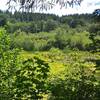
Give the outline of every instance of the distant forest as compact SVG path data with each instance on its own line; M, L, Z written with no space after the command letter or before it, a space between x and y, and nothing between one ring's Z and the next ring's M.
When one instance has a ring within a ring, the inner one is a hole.
M38 13L34 13L18 12L14 12L14 14L10 13L12 12L7 11L3 12L4 11L0 11L0 26L5 26L6 24L6 30L7 28L8 32L12 33L19 29L22 31L34 33L37 33L42 31L43 32L48 32L53 30L58 27L59 27L64 24L69 26L73 28L76 28L78 26L83 26L83 27L87 24L91 24L93 19L93 15L91 14L83 14L67 15L60 17L53 14L48 14Z

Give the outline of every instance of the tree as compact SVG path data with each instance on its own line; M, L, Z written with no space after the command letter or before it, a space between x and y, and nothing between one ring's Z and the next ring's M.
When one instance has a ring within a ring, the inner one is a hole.
M100 51L100 9L96 9L93 13L94 23L95 21L94 25L91 26L89 30L90 34L90 39L91 39L93 43L91 44L92 50L96 51Z
M42 10L46 10L51 9L57 4L59 4L61 8L64 7L69 7L67 6L73 7L75 5L80 5L83 0L8 0L7 5L8 3L9 9L13 9L14 8L15 10L16 7L11 4L13 2L20 5L20 9L22 9L22 11L29 12L29 11L33 11L37 9Z
M96 9L93 13L93 16L96 22L100 22L100 9Z
M48 32L55 29L58 25L57 21L52 20L48 19L45 26L45 31Z
M7 14L3 15L5 14L0 14L0 26L2 26L6 25L7 21L6 19L8 19L5 17L9 17L5 15Z
M0 100L8 100L6 99L10 100L12 96L12 91L13 93L12 89L13 75L15 74L16 70L18 67L19 61L18 57L19 53L18 51L20 50L11 48L11 42L10 37L6 32L4 29L0 29Z

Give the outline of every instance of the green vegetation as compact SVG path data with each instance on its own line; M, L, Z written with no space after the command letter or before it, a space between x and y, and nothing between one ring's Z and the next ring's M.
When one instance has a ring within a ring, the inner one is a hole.
M99 16L95 18L92 14L76 15L71 15L59 17L55 15L43 14L24 13L16 12L13 14L7 11L5 12L0 11L0 68L0 100L42 100L40 99L47 100L100 100L100 22L97 21Z

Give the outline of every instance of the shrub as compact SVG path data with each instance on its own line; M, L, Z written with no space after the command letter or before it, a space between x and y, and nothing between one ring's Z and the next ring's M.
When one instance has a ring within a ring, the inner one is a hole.
M1 100L5 100L9 99L10 100L12 97L13 92L12 90L13 76L15 73L20 63L19 62L19 57L18 59L19 51L19 50L15 48L11 49L11 41L10 37L6 32L4 29L0 29L0 98Z
M23 62L23 66L18 70L17 71L15 75L15 80L13 84L14 93L14 97L12 98L17 99L28 99L26 100L32 99L37 100L42 98L43 97L43 93L47 92L46 91L46 80L48 75L49 69L48 63L47 63L44 61L36 57L33 59L30 58L24 61Z
M99 100L100 96L98 95L100 92L100 86L99 88L100 84L95 78L93 69L92 71L90 66L90 68L88 67L90 64L91 63L85 63L79 62L81 63L76 62L78 63L73 62L72 64L72 62L67 64L66 63L66 67L65 72L62 73L66 76L63 78L59 78L55 77L48 81L48 86L50 87L48 87L50 91L50 94L48 98L49 100L53 99L51 100L87 100L85 99L92 100ZM92 63L91 66L93 66Z

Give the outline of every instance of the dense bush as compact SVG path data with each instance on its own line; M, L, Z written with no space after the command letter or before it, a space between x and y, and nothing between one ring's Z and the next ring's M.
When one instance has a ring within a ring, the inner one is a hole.
M100 51L100 43L99 45L100 41L100 24L93 24L95 25L91 25L91 27L89 29L90 34L89 37L92 41L91 48L91 50L96 51Z
M8 23L5 28L6 28L7 32L12 33L13 33L18 30L20 30L26 32L31 32L36 29L35 28L33 25L33 22L32 24L30 23L25 22L21 23L22 22L18 22L16 23ZM34 28L34 29L33 30L33 28Z
M65 28L60 29L62 28L59 28L54 31L48 33L46 32L41 32L37 34L38 33L34 34L28 33L28 34L24 32L19 31L21 30L15 32L15 35L11 35L12 39L13 39L12 46L18 47L19 48L23 48L24 50L31 51L43 51L51 49L53 47L58 48L63 50L65 48L76 49L83 50L87 50L91 47L89 47L92 42L89 38L89 32L83 31L85 32L79 32L79 33L75 30L71 30L71 32L69 26L68 28L67 26L68 30L63 29Z
M15 49L11 49L11 42L10 37L6 32L4 29L0 29L0 98L1 100L5 100L9 99L10 100L10 99L12 95L12 85L14 76L13 75L15 74L16 70L17 69L19 65L19 61L18 57L19 53L19 50L14 48Z
M68 67L65 71L65 78L63 79L59 78L55 78L51 81L49 83L50 87L49 85L49 88L51 92L49 99L49 100L53 99L51 100L87 100L85 99L92 100L99 100L100 96L99 97L100 89L100 84L98 83L97 82L94 76L94 73L91 71L89 71L91 70L85 67L87 66L83 67L84 64L81 63L77 64L79 63L74 64L76 63L72 64Z
M11 41L10 37L3 28L2 30L1 28L0 33L0 100L4 100L19 99L32 99L39 100L37 99L42 98L44 92L46 92L45 86L47 77L48 75L49 70L49 66L48 63L43 60L42 60L37 57L31 58L24 60L19 56L19 50L14 48L11 48Z
M91 59L94 60L92 59L96 60L96 59L100 60L100 56L99 55L95 55L91 53L87 52L74 51L66 54L59 50L60 49L55 49L53 48L48 52L44 52L38 53L37 51L36 55L45 60L49 62L50 68L50 73L47 82L48 82L47 86L48 92L48 99L51 100L80 100L80 99L84 100L88 99L89 100L99 100L100 96L99 97L100 91L100 81L96 74L97 69L96 68L96 63L92 62ZM99 77L100 73L99 72L98 77Z
M35 57L36 58L32 59L31 58L24 61L23 60L22 67L18 68L20 69L16 71L15 77L15 81L13 82L13 86L14 94L13 98L18 100L21 99L33 99L37 100L42 98L43 97L43 93L47 92L46 91L46 80L48 75L49 69L48 63L47 63L44 61L40 59Z

